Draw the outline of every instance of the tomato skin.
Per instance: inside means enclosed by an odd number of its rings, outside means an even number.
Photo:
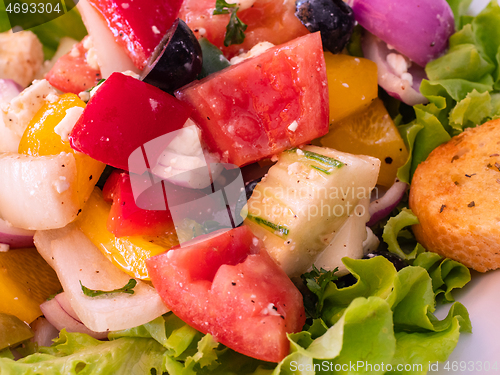
[[[166,1],[148,0],[133,1],[127,0],[88,0],[104,17],[117,42],[122,46],[133,62],[138,69],[143,70],[150,56],[176,18],[183,0],[170,0]]]
[[[295,15],[295,0],[285,0],[281,1],[271,0],[257,0],[252,7],[238,12],[238,16],[248,27],[245,33],[244,43],[238,45],[224,46],[224,39],[227,25],[229,21],[229,15],[212,15],[216,5],[214,0],[184,0],[179,13],[179,18],[183,19],[194,32],[197,37],[205,37],[213,44],[220,48],[228,58],[238,54],[241,49],[248,50],[258,43],[266,41],[279,45],[309,33]]]
[[[203,138],[212,152],[218,153],[222,160],[240,166],[246,165],[276,154],[286,149],[306,143],[327,133],[329,125],[328,92],[325,63],[320,34],[315,32],[294,40],[284,45],[273,48],[256,57],[213,74],[202,80],[191,84],[176,92],[176,97],[188,104],[194,109],[192,118],[202,130]],[[297,126],[293,129],[294,121]]]
[[[305,321],[305,314],[301,294],[282,270],[270,257],[264,249],[261,241],[256,238],[248,227],[243,226],[187,247],[178,248],[146,260],[152,282],[167,306],[184,321],[204,333],[210,333],[221,343],[243,354],[266,361],[279,362],[289,353],[289,344],[286,333],[301,331]]]
[[[118,73],[113,73],[98,89],[96,93],[87,104],[85,110],[70,134],[70,142],[73,149],[84,153],[95,159],[120,169],[128,170],[128,159],[132,152],[149,141],[173,131],[181,129],[189,116],[190,110],[181,102],[157,88],[131,77]]]
[[[147,210],[139,208],[136,204],[130,180],[128,173],[121,173],[114,171],[106,183],[103,189],[103,196],[106,201],[113,201],[107,223],[107,229],[117,237],[134,236],[138,235],[155,236],[160,236],[172,233],[174,232],[174,224],[169,210]]]
[[[83,47],[83,41],[74,46],[80,55],[74,57],[70,52],[59,59],[45,77],[49,82],[53,86],[59,90],[68,93],[78,94],[95,86],[102,77],[100,71],[93,68],[86,62],[86,54],[87,50]]]

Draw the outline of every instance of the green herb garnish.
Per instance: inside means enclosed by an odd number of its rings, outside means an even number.
[[[242,22],[237,15],[237,11],[239,10],[239,6],[236,4],[229,4],[224,0],[216,0],[216,4],[212,15],[230,14],[230,19],[228,24],[226,27],[226,32],[224,41],[224,45],[227,47],[234,44],[243,44],[245,37],[244,33],[248,26]]]
[[[328,271],[322,268],[319,270],[313,265],[313,270],[300,276],[307,287],[315,296],[304,296],[304,306],[308,316],[314,319],[321,317],[321,313],[323,306],[323,296],[327,286],[332,282],[339,278],[334,274],[339,270],[336,268],[332,271]]]
[[[247,218],[262,226],[264,226],[272,230],[270,230],[270,231],[279,236],[283,238],[287,236],[289,234],[289,230],[287,227],[276,224],[266,220],[259,217],[248,214]]]
[[[133,288],[136,286],[137,282],[135,279],[130,279],[129,281],[124,287],[109,291],[96,290],[92,290],[84,286],[80,279],[80,283],[82,290],[85,295],[90,297],[94,297],[107,294],[117,293],[121,293],[134,294],[134,292]]]
[[[329,175],[331,174],[328,170],[318,167],[314,165],[311,165],[312,168],[317,170],[325,174]]]

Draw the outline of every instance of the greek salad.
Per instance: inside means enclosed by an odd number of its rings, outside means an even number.
[[[75,8],[58,18],[28,30],[12,30],[7,18],[0,17],[0,199],[0,374],[239,374],[425,374],[442,369],[457,345],[470,335],[475,321],[454,294],[471,280],[470,265],[426,249],[416,238],[420,218],[410,209],[409,198],[416,169],[439,146],[484,123],[500,118],[500,5],[494,0],[480,8],[470,0],[80,0]],[[497,372],[493,357],[488,367]]]

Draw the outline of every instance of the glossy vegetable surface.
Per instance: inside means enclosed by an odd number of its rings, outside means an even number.
[[[216,340],[243,354],[266,361],[277,362],[284,358],[289,352],[289,344],[286,334],[300,331],[305,321],[305,316],[301,294],[286,275],[269,256],[258,239],[254,236],[248,227],[244,226],[221,234],[212,233],[211,237],[187,247],[172,249],[168,253],[146,260],[153,283],[165,302],[177,316],[202,332],[212,334]]]
[[[153,53],[141,75],[143,81],[170,93],[179,88],[194,80],[201,71],[202,65],[202,53],[201,48],[196,38],[184,21],[177,19],[172,26],[167,32]]]
[[[193,109],[192,119],[201,127],[204,140],[211,151],[217,153],[223,161],[242,166],[276,154],[288,148],[306,143],[326,133],[328,128],[328,96],[325,66],[320,35],[315,33],[297,39],[284,45],[270,49],[258,56],[214,74],[201,81],[188,86],[176,92],[176,96]]]
[[[320,31],[324,48],[333,53],[338,53],[342,51],[350,39],[354,28],[355,22],[353,12],[349,5],[340,0],[298,0],[296,3],[296,15],[307,28],[311,32],[315,32]]]
[[[129,170],[129,158],[132,152],[147,142],[182,127],[188,118],[190,110],[176,99],[155,87],[131,77],[118,73],[114,73],[102,84],[89,102],[83,114],[70,135],[70,140],[72,148],[107,164],[125,170]]]
[[[388,0],[349,0],[357,22],[366,29],[371,32],[422,67],[445,52],[448,45],[448,40],[455,30],[454,16],[451,9],[446,0],[428,0],[410,1]]]
[[[123,47],[138,69],[141,70],[145,67],[148,59],[152,54],[155,48],[161,40],[176,18],[182,2],[181,0],[158,1],[152,0],[131,1],[115,0],[89,0],[89,3],[93,5],[104,17],[117,42]]]
[[[79,202],[82,208],[88,198],[105,167],[103,163],[93,159],[88,156],[74,151],[69,144],[67,139],[63,140],[60,135],[56,133],[55,128],[64,119],[67,114],[67,110],[77,107],[80,108],[85,108],[85,103],[73,94],[65,94],[59,98],[55,103],[46,103],[31,121],[22,138],[19,147],[19,153],[34,156],[56,155],[62,152],[73,154],[75,158],[77,173],[77,179],[74,187],[77,192]]]

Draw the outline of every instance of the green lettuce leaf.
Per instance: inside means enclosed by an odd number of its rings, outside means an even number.
[[[339,320],[352,301],[359,297],[366,297],[375,296],[385,298],[389,295],[392,289],[397,272],[393,265],[389,261],[382,257],[377,257],[367,260],[355,260],[348,258],[343,258],[342,260],[348,270],[358,279],[357,283],[351,286],[339,289],[335,283],[331,282],[326,288],[323,298],[323,305],[322,318],[327,325],[333,325]]]
[[[161,374],[163,366],[163,358],[165,350],[156,340],[141,338],[122,338],[110,341],[102,341],[96,340],[87,335],[78,333],[67,333],[64,329],[53,345],[49,348],[44,347],[40,348],[39,353],[33,354],[17,361],[7,358],[0,358],[0,372],[13,375],[26,373],[49,375],[85,375],[90,374],[94,375],[123,374],[150,374],[151,368]]]
[[[497,96],[500,89],[500,7],[496,1],[492,1],[478,16],[470,18],[464,15],[470,3],[470,0],[448,0],[456,17],[458,31],[450,38],[450,48],[446,54],[428,64],[425,69],[429,79],[422,82],[420,92],[429,100],[429,104],[414,106],[417,120],[399,129],[409,148],[410,154],[407,163],[399,169],[398,176],[402,181],[409,182],[418,165],[427,158],[431,151],[454,136],[460,133],[466,128],[475,126],[500,116],[500,107]],[[411,138],[406,133],[412,129]]]
[[[445,301],[449,302],[453,302],[454,300],[451,294],[454,289],[459,289],[466,285],[471,279],[470,271],[466,266],[456,261],[446,258],[444,258],[435,253],[425,252],[418,256],[413,263],[414,266],[419,266],[425,268],[428,272],[432,279],[432,286],[436,297],[442,295]]]
[[[389,251],[397,255],[404,260],[410,260],[415,259],[418,255],[426,250],[421,245],[417,243],[412,233],[405,228],[419,223],[418,219],[410,209],[404,208],[399,214],[390,218],[384,228],[382,238],[387,243]]]

